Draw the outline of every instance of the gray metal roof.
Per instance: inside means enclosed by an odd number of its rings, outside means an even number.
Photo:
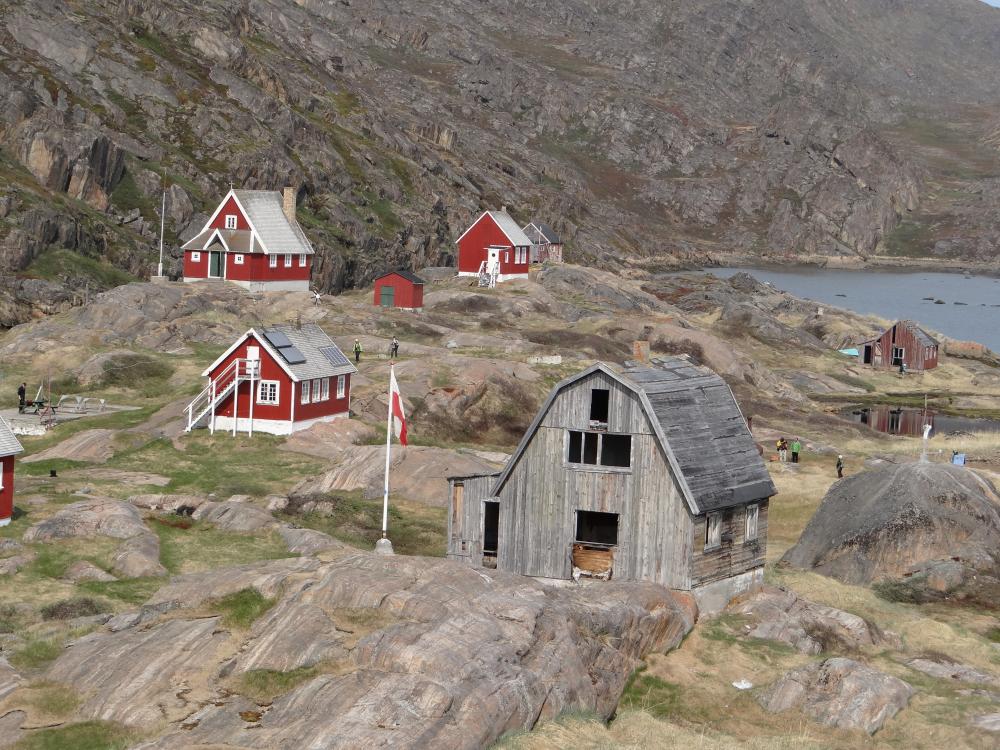
[[[5,420],[0,417],[0,456],[8,456],[21,453],[23,448]]]
[[[709,369],[696,366],[681,358],[656,358],[649,364],[630,364],[621,373],[604,363],[599,363],[556,385],[498,479],[493,494],[498,493],[555,399],[563,389],[599,369],[639,395],[669,464],[692,512],[700,514],[773,496],[776,490],[730,388],[721,377]]]
[[[282,195],[279,191],[234,190],[233,193],[247,214],[247,218],[255,230],[261,243],[268,254],[314,254],[314,250],[297,221],[288,219],[284,213]]]
[[[397,270],[391,271],[382,274],[375,279],[376,281],[391,275],[398,275],[414,284],[422,285],[426,282],[418,276],[416,276],[413,272],[406,270]]]
[[[540,222],[533,222],[522,228],[533,244],[560,244],[561,241],[557,233],[547,224]]]
[[[513,246],[530,246],[532,243],[512,217],[504,211],[488,211],[488,213],[511,242]]]
[[[281,355],[282,349],[271,344],[268,335],[275,333],[283,334],[290,343],[289,350],[296,350],[293,354],[301,354],[305,361],[293,363],[288,360],[298,360],[297,356],[281,357],[282,362],[298,381],[355,373],[357,370],[343,354],[332,340],[318,325],[307,324],[300,327],[293,325],[274,326],[260,330],[261,335],[267,340],[272,350]],[[283,342],[279,336],[274,339]]]

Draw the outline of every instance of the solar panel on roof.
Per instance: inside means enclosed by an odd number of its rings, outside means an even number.
[[[276,348],[291,347],[292,343],[284,333],[280,331],[265,331],[263,334],[266,339]]]
[[[344,354],[335,346],[329,346],[318,349],[328,360],[332,364],[336,366],[348,364],[348,361]]]
[[[299,349],[293,346],[289,345],[290,346],[278,348],[278,352],[286,361],[290,365],[300,364],[306,362],[306,359]]]

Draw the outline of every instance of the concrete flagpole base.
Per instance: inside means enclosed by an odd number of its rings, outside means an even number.
[[[387,538],[381,538],[376,542],[375,549],[376,554],[388,556],[395,555],[391,541]]]

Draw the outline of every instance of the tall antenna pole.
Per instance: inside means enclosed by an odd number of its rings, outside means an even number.
[[[165,215],[166,192],[165,188],[163,191],[161,213],[161,226],[159,248],[159,258],[157,274],[158,278],[163,276],[163,259],[164,237]]]

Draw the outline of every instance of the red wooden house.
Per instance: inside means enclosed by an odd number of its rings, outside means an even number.
[[[517,223],[504,211],[486,211],[458,238],[458,276],[479,276],[481,286],[493,286],[498,282],[521,278],[528,278],[531,242]]]
[[[290,187],[283,191],[230,190],[198,235],[184,245],[183,281],[228,280],[255,291],[308,290],[314,254],[314,249],[296,220],[296,191]]]
[[[908,370],[921,371],[935,368],[938,364],[939,349],[938,342],[912,321],[900,320],[875,339],[860,344],[858,357],[860,363],[886,369],[899,369],[901,362]]]
[[[376,279],[374,283],[374,305],[384,307],[394,307],[406,310],[420,310],[423,306],[423,293],[424,281],[409,271],[402,270],[386,273]]]
[[[15,456],[24,450],[6,422],[0,417],[0,526],[9,525],[13,515],[14,483],[14,470]]]
[[[256,431],[287,435],[318,423],[349,416],[351,377],[357,370],[322,329],[312,324],[300,326],[289,325],[248,331],[202,373],[210,380],[204,390],[187,408],[188,431],[200,427],[252,434]]]

